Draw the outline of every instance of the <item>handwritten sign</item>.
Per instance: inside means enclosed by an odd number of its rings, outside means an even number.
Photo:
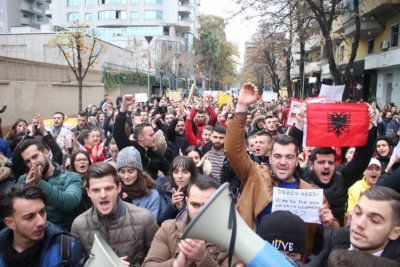
[[[323,204],[323,189],[289,189],[274,187],[273,191],[273,195],[272,212],[279,210],[284,210],[289,211],[298,216],[305,222],[312,223],[320,223],[318,208]]]
[[[147,93],[137,93],[136,92],[135,97],[136,102],[144,102],[148,101],[148,98]]]
[[[331,103],[335,103],[337,101],[342,101],[342,97],[345,87],[345,85],[333,86],[322,84],[319,96],[324,96],[327,98],[327,102]]]
[[[169,92],[169,97],[170,101],[180,101],[182,100],[181,93],[179,92]]]

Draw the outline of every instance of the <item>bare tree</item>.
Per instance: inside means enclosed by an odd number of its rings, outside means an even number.
[[[89,25],[84,23],[80,24],[78,20],[73,22],[70,31],[65,31],[57,33],[49,42],[49,46],[57,47],[59,48],[75,76],[78,83],[78,92],[79,111],[82,111],[82,94],[83,82],[90,68],[95,64],[98,57],[102,51],[106,49],[106,44],[93,36],[87,36],[86,31],[89,27]]]

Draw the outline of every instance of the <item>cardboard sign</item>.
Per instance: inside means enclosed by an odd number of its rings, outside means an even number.
[[[148,101],[148,97],[147,93],[136,93],[135,96],[135,101],[138,102],[144,102]]]
[[[319,212],[319,207],[321,207],[323,203],[323,189],[289,189],[274,187],[273,192],[272,212],[279,210],[284,210],[289,211],[298,216],[305,222],[312,223],[320,223]]]
[[[168,93],[170,101],[180,101],[182,100],[181,93],[179,92],[170,92]]]
[[[287,119],[286,120],[286,127],[290,126],[292,127],[296,122],[296,114],[298,111],[298,110],[303,103],[302,101],[294,98],[292,98],[290,104],[290,106]]]
[[[269,91],[264,91],[262,95],[262,100],[265,102],[271,102],[273,100],[277,100],[278,96],[278,93],[273,92]]]
[[[342,98],[345,87],[345,85],[333,86],[322,84],[319,96],[324,96],[326,97],[328,102],[330,103],[334,103],[338,101],[342,101]]]
[[[218,102],[219,100],[218,104],[220,108],[223,104],[227,104],[231,103],[232,98],[233,97],[225,94],[220,94],[218,97]]]

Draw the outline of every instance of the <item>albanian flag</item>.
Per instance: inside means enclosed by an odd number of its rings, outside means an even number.
[[[368,106],[364,104],[336,103],[319,103],[315,104],[307,104],[307,108],[305,130],[306,146],[319,147],[339,147],[362,146],[366,144],[368,135],[369,123]]]

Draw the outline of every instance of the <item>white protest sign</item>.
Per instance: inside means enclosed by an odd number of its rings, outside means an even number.
[[[400,141],[394,149],[391,156],[390,161],[391,162],[397,161],[396,160],[396,155],[399,159],[400,157]],[[382,171],[384,171],[383,169]]]
[[[312,97],[314,98],[310,98],[306,99],[306,102],[307,104],[312,103],[327,103],[327,98],[325,97]]]
[[[147,93],[136,93],[135,96],[135,101],[138,102],[144,102],[148,101],[148,98]]]
[[[269,91],[264,91],[262,95],[262,100],[266,102],[271,102],[273,100],[277,100],[278,96],[278,93],[273,92]]]
[[[345,85],[335,86],[331,86],[323,84],[322,84],[319,96],[323,96],[327,97],[327,102],[330,103],[334,103],[337,101],[342,101],[342,97],[345,87]]]
[[[321,207],[323,203],[323,189],[290,189],[274,187],[273,192],[272,212],[279,210],[284,210],[289,211],[298,216],[305,222],[312,223],[320,223],[319,212],[319,207]]]
[[[293,126],[296,121],[296,115],[298,111],[298,110],[302,104],[302,102],[298,100],[292,99],[291,98],[290,106],[287,119],[286,120],[286,126]]]

